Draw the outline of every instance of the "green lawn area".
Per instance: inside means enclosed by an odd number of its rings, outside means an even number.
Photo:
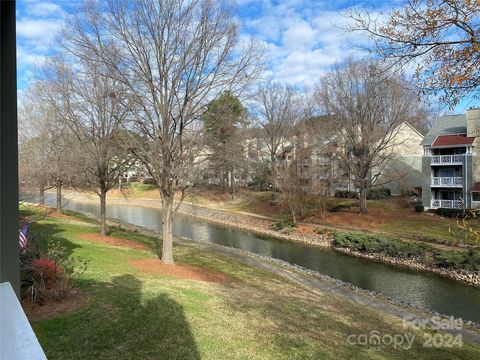
[[[475,359],[480,357],[480,345],[464,344],[461,349],[436,349],[422,347],[424,333],[403,329],[401,320],[366,308],[344,298],[325,293],[318,295],[274,275],[233,261],[229,258],[178,245],[174,247],[176,262],[225,273],[231,280],[224,284],[182,279],[171,276],[143,272],[132,266],[129,261],[155,258],[153,252],[113,246],[81,239],[79,235],[96,232],[96,228],[73,223],[67,219],[47,218],[32,227],[32,232],[39,234],[38,241],[53,237],[63,242],[73,255],[91,259],[88,269],[77,281],[77,286],[90,298],[86,306],[70,314],[34,322],[33,327],[49,359],[291,359],[420,359]],[[395,349],[391,346],[375,349],[346,343],[349,334],[367,334],[376,329],[381,334],[415,334],[416,339],[411,350]],[[154,243],[152,237],[116,230],[112,235],[148,244]]]
[[[456,243],[462,243],[476,245],[480,245],[479,243],[463,237],[461,232],[458,227],[455,219],[441,219],[442,221],[435,219],[430,220],[422,218],[420,219],[401,219],[391,220],[381,226],[381,229],[392,234],[405,236],[409,235],[419,239],[426,238],[434,239],[439,241],[446,240]],[[472,222],[472,228],[480,232],[480,224]]]

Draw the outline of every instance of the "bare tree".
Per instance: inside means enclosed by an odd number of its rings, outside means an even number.
[[[305,215],[305,210],[307,202],[307,191],[302,180],[306,177],[302,173],[301,165],[297,159],[289,159],[291,160],[286,160],[279,165],[278,172],[278,188],[280,191],[280,199],[288,205],[293,222],[296,222],[298,215]]]
[[[291,144],[290,142],[294,125],[298,117],[296,103],[296,96],[293,89],[278,83],[269,83],[259,87],[253,99],[253,107],[252,112],[263,132],[263,138],[265,141],[265,145],[270,163],[272,175],[275,181],[277,176],[276,161],[278,156]]]
[[[81,57],[68,50],[72,39],[65,35],[63,44],[68,54],[68,62],[58,58],[54,59],[46,66],[43,74],[45,78],[41,83],[42,97],[56,113],[58,119],[69,128],[79,146],[75,163],[77,171],[84,175],[85,181],[98,195],[100,199],[100,229],[101,235],[106,235],[106,193],[118,183],[118,177],[122,174],[127,163],[126,153],[120,142],[121,125],[129,114],[129,109],[125,104],[126,94],[124,85],[113,77],[104,75],[109,71],[104,65],[95,58],[95,53],[86,53]]]
[[[384,70],[375,62],[349,60],[344,66],[336,65],[331,72],[322,78],[316,88],[316,96],[320,106],[325,113],[334,117],[337,129],[335,138],[331,140],[341,149],[337,154],[353,179],[354,184],[360,193],[359,212],[367,213],[367,193],[374,185],[379,186],[378,180],[383,171],[395,155],[395,147],[401,144],[402,140],[397,135],[401,123],[408,120],[417,115],[411,110],[416,108],[415,103],[419,101],[417,96],[410,91],[402,78],[385,78]]]
[[[196,136],[192,125],[200,121],[208,103],[226,89],[236,96],[255,79],[261,64],[261,50],[252,42],[241,42],[236,23],[230,13],[227,5],[224,1],[194,0],[190,1],[172,0],[127,2],[118,0],[109,0],[102,8],[100,4],[87,8],[84,15],[80,15],[72,26],[75,38],[71,48],[77,55],[92,53],[106,65],[113,78],[127,87],[135,115],[127,127],[138,134],[141,140],[132,146],[132,150],[158,184],[162,202],[163,243],[162,250],[157,245],[157,254],[165,264],[173,264],[172,233],[172,220],[179,206],[174,207],[174,195],[177,190],[182,190],[181,202],[190,183],[187,170],[192,167]]]
[[[20,134],[19,167],[22,180],[30,179],[34,181],[39,190],[39,203],[43,205],[45,201],[45,189],[55,187],[57,192],[56,207],[59,213],[62,208],[62,186],[72,170],[71,164],[74,163],[74,153],[72,143],[72,134],[59,119],[55,111],[46,103],[40,99],[40,88],[38,83],[34,83],[22,94],[19,110]]]
[[[452,106],[458,103],[463,97],[473,95],[476,99],[480,99],[480,0],[409,0],[403,9],[393,11],[386,18],[356,9],[345,14],[355,23],[348,29],[363,31],[371,35],[374,41],[375,49],[392,67],[412,65],[416,68],[416,77],[422,90],[427,93],[440,94],[442,99]]]

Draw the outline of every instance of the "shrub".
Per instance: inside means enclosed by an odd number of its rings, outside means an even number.
[[[335,233],[333,246],[347,248],[357,251],[369,253],[381,253],[393,257],[403,259],[414,259],[426,264],[444,268],[473,271],[480,271],[480,252],[471,248],[469,251],[450,251],[433,248],[427,244],[404,241],[396,238],[392,238],[357,232]]]
[[[457,269],[460,268],[465,258],[460,253],[456,252],[450,252],[437,250],[433,252],[433,260],[435,264],[439,267],[449,268],[453,268]]]
[[[406,242],[396,238],[381,237],[375,235],[356,232],[335,233],[334,246],[348,248],[361,252],[376,253],[383,253],[392,257],[409,258],[423,258],[428,250],[428,245],[411,242]]]
[[[270,225],[271,229],[278,231],[282,231],[283,232],[291,230],[292,232],[293,228],[297,227],[296,223],[292,222],[294,221],[286,220],[280,220]]]
[[[330,232],[329,230],[318,227],[317,226],[314,230],[315,233],[319,235],[327,235],[331,234],[331,230]]]
[[[144,183],[140,183],[136,182],[138,183],[131,183],[131,188],[138,191],[147,191],[155,189],[158,187],[156,184]]]
[[[447,208],[438,208],[435,213],[443,217],[454,218],[475,219],[477,219],[480,214],[480,212],[477,210],[454,209],[453,209]]]
[[[465,261],[462,265],[465,270],[478,271],[480,271],[480,251],[470,248],[468,252],[464,254]]]
[[[68,256],[66,248],[59,240],[49,238],[45,250],[41,251],[36,250],[34,245],[31,240],[26,250],[21,253],[20,258],[21,282],[22,295],[27,297],[32,301],[42,304],[51,297],[56,300],[65,299],[74,287],[73,279],[80,275],[86,270],[88,262],[78,257],[74,257]]]
[[[467,252],[451,251],[439,250],[435,250],[432,255],[433,264],[439,267],[475,271],[480,271],[480,253],[479,253],[471,249]]]
[[[20,270],[21,292],[22,296],[27,298],[31,301],[39,303],[43,303],[45,293],[43,283],[39,277],[33,266],[33,262],[40,256],[37,250],[33,245],[31,240],[30,240],[27,248],[20,253]]]
[[[145,179],[144,179],[142,183],[145,185],[153,185],[157,186],[158,185],[155,179],[153,178],[147,178]]]
[[[422,204],[418,203],[416,204],[415,205],[415,211],[419,213],[424,212],[424,206]]]
[[[451,218],[455,218],[461,216],[464,212],[464,210],[462,209],[457,209],[442,208],[438,208],[435,213],[441,216]]]
[[[368,252],[378,252],[381,248],[381,244],[378,238],[374,236],[362,233],[356,232],[339,232],[335,234],[334,244],[335,246],[349,248],[357,251]]]
[[[335,192],[335,197],[338,198],[357,199],[358,197],[358,193],[354,191],[346,191],[338,190],[336,191]]]
[[[343,203],[339,203],[341,204],[337,204],[330,208],[329,209],[330,212],[340,212],[340,211],[348,209],[355,205],[356,204]]]
[[[55,284],[62,275],[59,268],[57,264],[51,260],[42,258],[39,258],[32,261],[32,267],[39,279],[41,279],[46,289],[52,289],[55,285]]]
[[[367,193],[367,199],[370,200],[376,200],[383,199],[387,198],[391,196],[391,190],[387,188],[378,188],[376,189],[370,189]]]
[[[122,182],[121,184],[121,188],[123,189],[127,189],[131,188],[132,183],[130,182]]]
[[[49,242],[47,250],[47,257],[57,265],[59,269],[58,275],[51,289],[50,295],[55,299],[65,299],[74,287],[73,280],[87,270],[88,261],[78,257],[68,256],[66,247],[59,241],[52,238]]]

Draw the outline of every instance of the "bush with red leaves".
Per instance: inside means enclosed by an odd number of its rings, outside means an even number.
[[[41,258],[33,260],[32,265],[34,270],[37,274],[43,280],[46,289],[50,289],[55,286],[56,283],[62,275],[59,266],[53,261],[48,259]]]

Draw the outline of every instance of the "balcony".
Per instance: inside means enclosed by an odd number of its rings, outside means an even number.
[[[13,359],[46,360],[46,357],[21,306],[9,282],[0,283],[0,359]]]
[[[464,204],[463,205],[463,201],[459,200],[448,200],[432,199],[431,202],[431,208],[441,208],[458,209],[462,209]]]
[[[464,155],[460,154],[457,154],[453,155],[436,155],[432,156],[431,161],[431,166],[452,165],[462,165],[463,161]]]
[[[457,187],[462,188],[463,186],[463,177],[432,177],[431,187]]]

